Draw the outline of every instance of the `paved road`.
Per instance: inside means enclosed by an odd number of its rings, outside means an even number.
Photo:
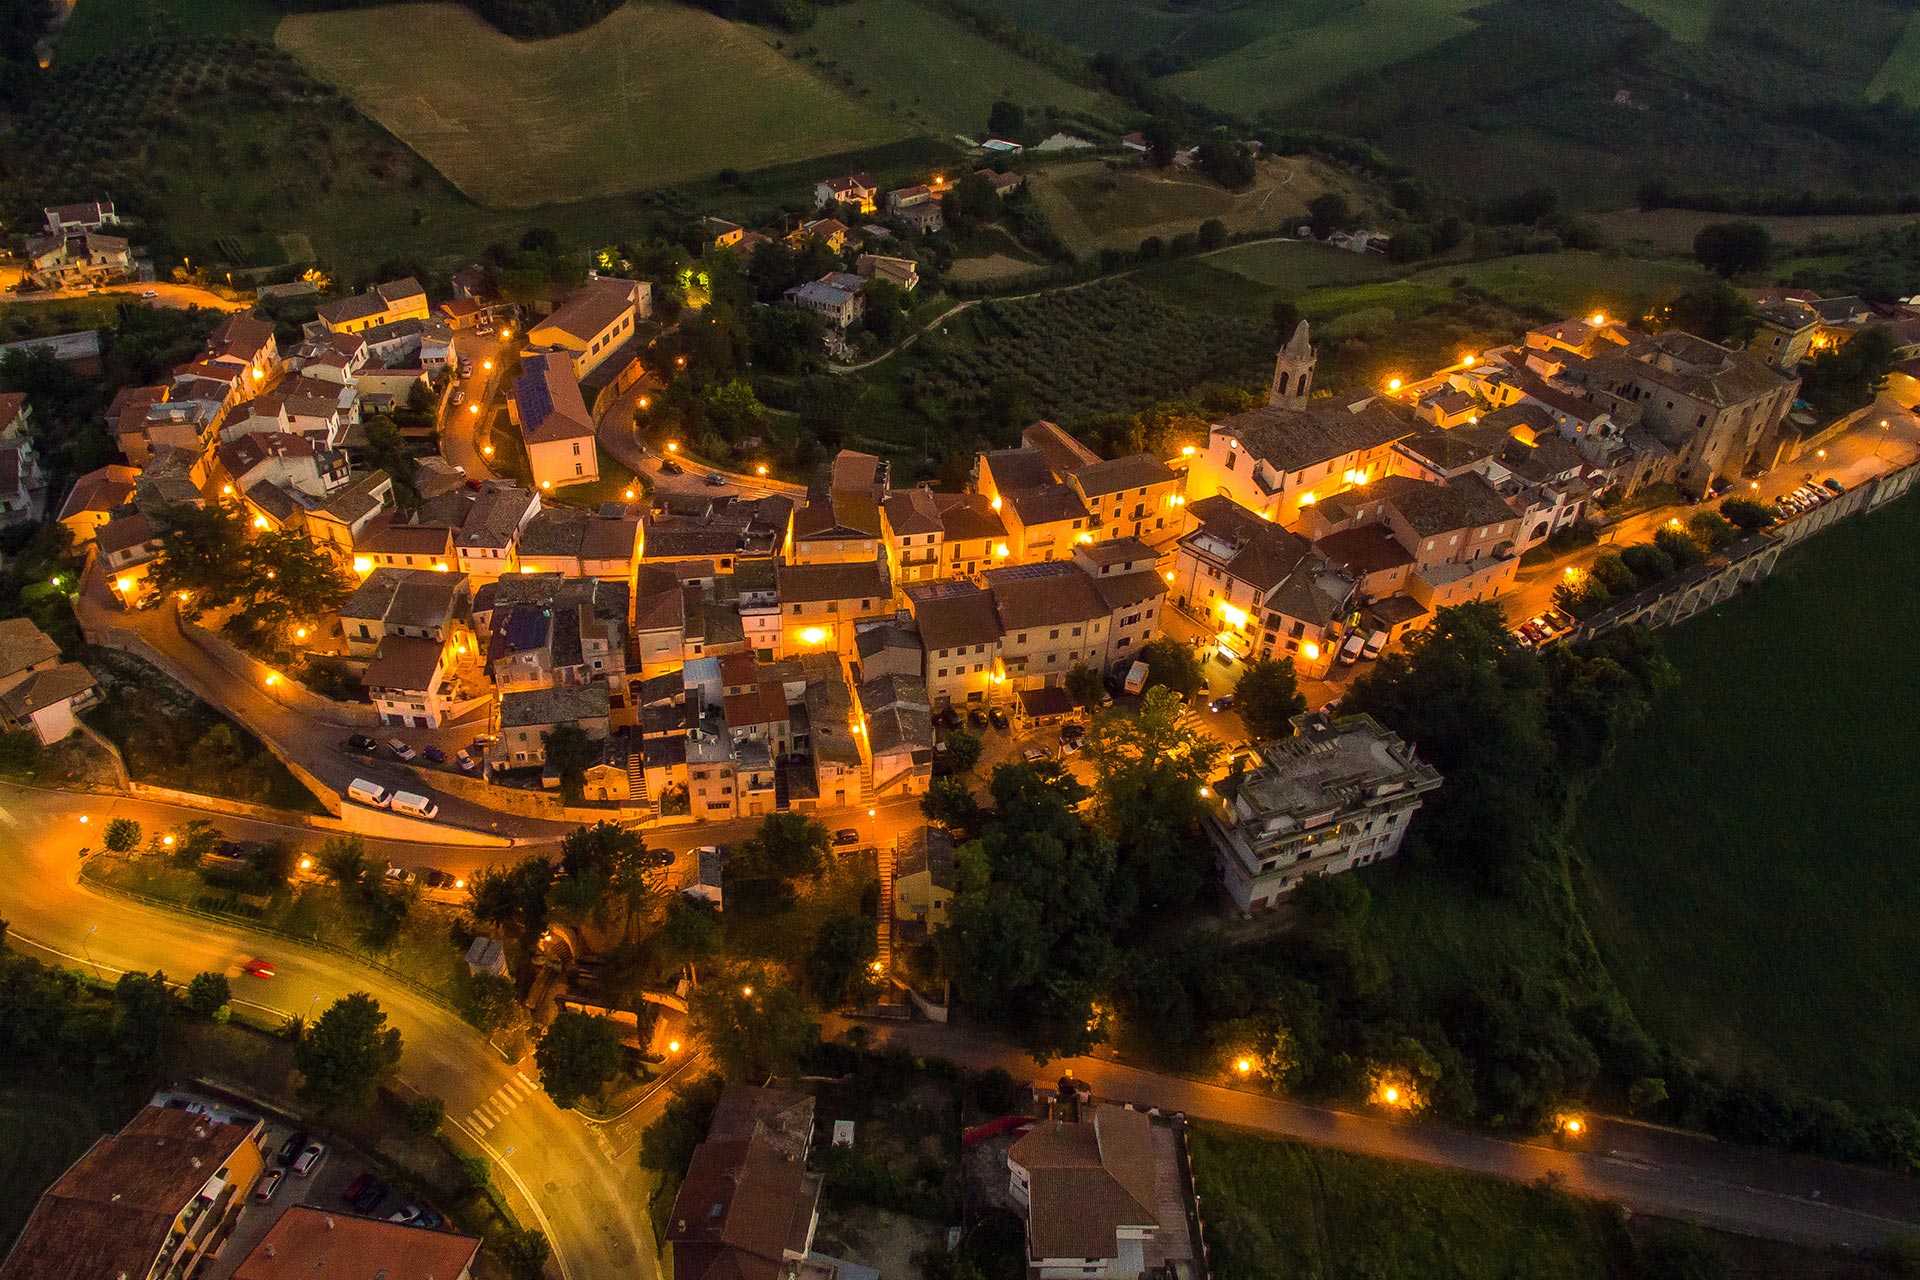
[[[131,301],[140,301],[144,294],[151,292],[156,296],[146,300],[150,306],[179,309],[195,306],[223,311],[234,311],[250,306],[251,302],[230,300],[202,287],[167,282],[132,282],[102,286],[96,290],[79,288],[8,294],[8,301],[33,303],[112,295]]]
[[[455,339],[456,359],[471,359],[473,368],[465,378],[456,374],[455,383],[464,393],[464,402],[459,406],[452,405],[450,395],[444,403],[440,427],[441,453],[448,462],[463,469],[470,479],[485,480],[499,476],[477,438],[477,429],[500,410],[499,398],[505,394],[504,377],[510,347],[497,332],[489,336],[467,331]]]
[[[520,839],[556,839],[572,825],[504,813],[443,792],[378,761],[344,752],[341,745],[350,733],[365,732],[382,740],[398,736],[418,747],[431,743],[451,754],[484,728],[482,722],[469,720],[430,731],[351,728],[322,721],[280,703],[267,688],[232,675],[184,637],[177,628],[171,600],[152,610],[123,611],[112,602],[96,565],[88,569],[76,608],[84,627],[109,626],[134,631],[172,663],[172,672],[200,697],[220,709],[341,795],[356,776],[419,793],[424,790],[440,805],[440,822]]]
[[[1884,397],[1861,424],[1826,447],[1824,457],[1810,456],[1785,464],[1760,477],[1743,495],[1767,502],[1795,488],[1809,473],[1816,479],[1832,476],[1850,487],[1920,456],[1920,418]],[[1522,569],[1511,592],[1500,598],[1511,620],[1521,622],[1552,607],[1552,595],[1570,569],[1585,570],[1600,556],[1649,539],[1673,518],[1683,523],[1699,510],[1718,510],[1718,500],[1701,504],[1684,503],[1637,513],[1608,528],[1599,544],[1578,550],[1551,563]],[[1890,424],[1884,431],[1877,425],[1883,419]]]
[[[610,404],[597,422],[597,439],[610,455],[637,475],[644,475],[657,492],[681,492],[752,499],[779,494],[802,501],[806,487],[772,478],[719,470],[725,484],[710,485],[706,478],[715,467],[689,461],[678,476],[661,471],[662,457],[647,447],[638,437],[633,414],[640,398],[658,394],[661,386],[650,373]]]
[[[961,1026],[913,1023],[876,1027],[877,1038],[982,1069],[999,1066],[1021,1079],[1051,1082],[1068,1071],[1103,1097],[1183,1112],[1191,1117],[1384,1158],[1439,1165],[1521,1181],[1552,1177],[1568,1192],[1622,1203],[1640,1212],[1687,1220],[1743,1234],[1814,1244],[1870,1248],[1920,1229],[1920,1182],[1817,1161],[1798,1160],[1618,1121],[1596,1121],[1590,1139],[1572,1146],[1506,1140],[1290,1102],[1276,1097],[1170,1076],[1111,1061],[1087,1058],[1057,1060],[1040,1069],[1019,1049]]]
[[[312,1014],[345,993],[362,989],[376,996],[406,1044],[398,1073],[408,1085],[446,1099],[448,1122],[494,1162],[500,1183],[550,1236],[564,1277],[575,1280],[631,1275],[653,1280],[659,1273],[637,1162],[572,1112],[555,1107],[537,1087],[532,1063],[506,1064],[473,1029],[443,1006],[348,959],[275,940],[261,941],[240,928],[157,911],[78,887],[78,848],[96,841],[103,821],[123,813],[151,821],[152,805],[0,786],[0,916],[9,920],[15,946],[111,978],[119,971],[162,969],[177,980],[208,969],[230,974],[238,998],[276,1014]],[[264,953],[274,960],[279,976],[264,982],[240,975],[239,962]],[[637,1114],[625,1120],[632,1127],[651,1117]]]

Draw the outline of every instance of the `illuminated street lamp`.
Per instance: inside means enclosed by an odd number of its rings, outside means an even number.
[[[686,358],[684,355],[676,356],[676,367],[684,368],[686,364]]]
[[[677,442],[669,442],[666,446],[668,453],[678,453],[679,446]]]
[[[483,455],[490,458],[494,455],[495,451],[494,446],[488,444],[481,447]]]
[[[753,988],[749,985],[744,985],[741,989],[742,996],[746,998],[751,998],[753,994]]]
[[[764,464],[759,464],[756,468],[756,474],[763,477],[768,474],[768,467]]]
[[[669,1041],[667,1048],[670,1053],[678,1053],[681,1049],[681,1043],[677,1038]]]
[[[1236,1060],[1234,1066],[1237,1073],[1243,1077],[1249,1076],[1253,1068],[1253,1061],[1248,1057],[1242,1056]]]

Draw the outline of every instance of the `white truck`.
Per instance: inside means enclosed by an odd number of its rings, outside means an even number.
[[[1149,673],[1149,666],[1144,662],[1136,661],[1131,665],[1124,684],[1125,692],[1130,695],[1138,695],[1143,689]]]
[[[429,820],[436,818],[438,813],[437,804],[428,798],[414,793],[403,791],[395,791],[391,797],[390,806],[394,812]]]
[[[1358,659],[1363,651],[1366,641],[1366,636],[1356,629],[1348,635],[1337,656],[1337,663],[1343,666],[1350,665]]]
[[[365,805],[378,808],[389,808],[393,800],[395,794],[389,789],[375,782],[356,777],[350,784],[347,793],[349,798]]]

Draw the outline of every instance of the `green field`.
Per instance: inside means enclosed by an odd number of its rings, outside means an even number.
[[[105,53],[119,45],[173,35],[200,36],[239,36],[270,40],[283,12],[272,0],[78,0],[56,47],[56,65],[63,66]]]
[[[1275,18],[1261,5],[1173,7],[1154,0],[1001,0],[997,7],[1020,24],[1085,52],[1110,51],[1135,57],[1157,50],[1196,61],[1226,53],[1271,33]]]
[[[1203,259],[1208,266],[1237,274],[1266,287],[1286,292],[1379,279],[1395,269],[1378,255],[1355,254],[1312,243],[1297,241],[1277,241],[1236,246],[1210,255]]]
[[[1661,296],[1678,292],[1704,279],[1704,272],[1690,263],[1643,260],[1570,251],[1557,254],[1528,255],[1438,267],[1410,277],[1417,282],[1449,285],[1457,279],[1496,295],[1513,306],[1543,306],[1558,315],[1580,317],[1597,311],[1624,317],[1640,316],[1648,303]]]
[[[1219,219],[1231,234],[1276,233],[1304,215],[1308,201],[1326,191],[1336,191],[1357,206],[1368,201],[1370,193],[1351,176],[1304,157],[1281,157],[1259,163],[1254,184],[1244,192],[1231,192],[1197,174],[1153,170],[1135,163],[1094,160],[1051,165],[1034,172],[1028,179],[1029,191],[1057,233],[1076,254],[1085,255],[1103,248],[1134,248],[1150,234],[1167,239],[1195,231],[1206,219]]]
[[[1191,1130],[1192,1161],[1216,1277],[1227,1280],[1417,1280],[1443,1276],[1459,1280],[1509,1280],[1520,1277],[1603,1280],[1611,1275],[1606,1211],[1559,1192],[1423,1166],[1380,1160],[1202,1126]]]
[[[1117,120],[1124,108],[1112,97],[1068,81],[1050,69],[989,41],[960,23],[913,0],[863,0],[858,4],[821,7],[816,24],[804,33],[783,38],[790,52],[822,77],[844,86],[869,107],[879,108],[923,130],[983,138],[992,102],[1007,99],[1036,116],[1049,107],[1064,114],[1099,120]]]
[[[1675,39],[1688,42],[1697,42],[1706,39],[1714,16],[1715,0],[1622,0],[1625,5],[1655,21]]]
[[[127,1117],[110,1099],[99,1096],[84,1100],[68,1093],[37,1089],[24,1085],[10,1085],[0,1091],[0,1257],[12,1245],[41,1194],[99,1137],[117,1130]]]
[[[1249,115],[1261,114],[1325,89],[1354,74],[1374,70],[1414,56],[1476,26],[1466,15],[1476,0],[1362,0],[1321,14],[1322,5],[1309,6],[1320,19],[1281,29],[1171,78],[1174,90],[1214,108]]]
[[[1909,106],[1920,102],[1920,10],[1909,17],[1898,41],[1867,90],[1869,101],[1875,101],[1896,92]]]
[[[1920,1082],[1910,1068],[1920,1057],[1920,971],[1911,962],[1920,940],[1920,880],[1914,876],[1914,725],[1920,722],[1920,686],[1908,677],[1910,639],[1920,622],[1920,580],[1909,551],[1920,539],[1920,502],[1910,498],[1885,511],[1848,522],[1791,554],[1768,584],[1669,634],[1668,652],[1684,678],[1596,786],[1580,823],[1588,914],[1609,967],[1650,1030],[1726,1069],[1776,1070],[1808,1090],[1864,1104],[1920,1102]]]
[[[744,25],[728,23],[692,6],[659,0],[628,5],[585,32],[533,42],[511,40],[459,5],[419,4],[291,16],[281,24],[276,38],[314,74],[343,88],[361,109],[426,158],[459,189],[484,205],[524,207],[604,196],[706,176],[723,168],[750,169],[887,142],[906,135],[907,128],[780,55]]]

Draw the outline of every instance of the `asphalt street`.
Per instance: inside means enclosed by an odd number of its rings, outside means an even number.
[[[408,1086],[444,1098],[449,1124],[493,1161],[500,1184],[534,1223],[547,1232],[567,1280],[633,1275],[654,1280],[658,1269],[638,1163],[631,1155],[631,1137],[651,1114],[624,1117],[625,1143],[555,1105],[539,1090],[532,1062],[508,1063],[473,1028],[438,1002],[345,958],[204,919],[176,915],[84,889],[78,883],[81,847],[95,845],[108,817],[125,815],[156,822],[170,806],[0,786],[0,915],[9,921],[11,943],[27,952],[111,979],[123,970],[164,971],[176,981],[210,969],[230,975],[238,998],[273,1015],[313,1015],[352,990],[373,993],[404,1040],[399,1076]],[[241,974],[241,962],[258,957],[272,959],[277,976],[264,981]],[[235,819],[220,824],[235,834],[260,837],[264,825]]]

